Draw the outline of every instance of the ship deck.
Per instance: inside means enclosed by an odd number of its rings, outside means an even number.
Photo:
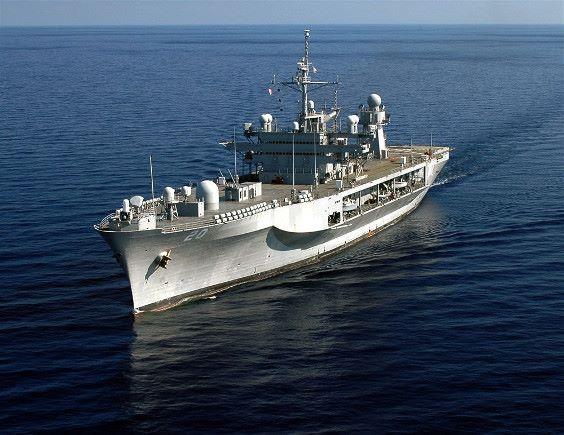
[[[314,186],[309,185],[273,184],[262,183],[262,195],[254,198],[242,201],[224,201],[225,186],[219,186],[220,198],[219,210],[205,210],[204,216],[198,217],[179,216],[172,221],[157,219],[157,228],[165,232],[172,232],[197,228],[215,223],[217,215],[234,212],[263,204],[271,204],[273,200],[277,200],[280,205],[284,205],[286,199],[290,200],[292,188],[299,192],[305,190],[310,191],[315,199],[329,196],[338,192],[334,179],[331,182]],[[388,147],[389,155],[386,160],[378,159],[368,160],[363,169],[363,175],[355,179],[352,177],[343,179],[343,190],[361,186],[375,180],[388,177],[402,170],[417,166],[429,158],[429,152],[433,155],[442,154],[450,148],[425,145],[396,145]],[[137,225],[130,225],[123,228],[119,231],[137,231]],[[405,155],[407,162],[402,166],[399,159]],[[196,200],[195,192],[190,197],[191,202]]]

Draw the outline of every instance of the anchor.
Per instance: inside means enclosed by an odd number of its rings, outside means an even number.
[[[171,253],[171,249],[169,249],[169,250],[161,252],[157,257],[156,259],[158,266],[164,268],[165,270],[168,263],[171,259],[172,259],[170,255]]]

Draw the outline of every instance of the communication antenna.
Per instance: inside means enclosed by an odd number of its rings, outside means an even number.
[[[153,168],[152,161],[152,155],[149,156],[150,170],[151,185],[152,203],[152,210],[154,215],[156,216],[155,205],[154,186]]]
[[[236,138],[236,128],[237,127],[233,126],[233,136],[234,154],[234,170],[236,176],[237,174],[237,157]]]
[[[337,110],[338,106],[338,86],[339,80],[338,76],[337,76],[334,94],[334,110]],[[333,120],[333,128],[335,134],[337,131],[337,116],[335,116]]]
[[[284,111],[282,103],[280,88],[277,84],[276,79],[276,74],[274,74],[271,83],[272,89],[271,87],[269,92],[271,96],[275,91],[277,96],[278,109],[279,113]]]
[[[295,132],[293,132],[292,135],[292,188],[294,191],[295,185]]]
[[[234,185],[236,184],[235,180],[230,170],[228,168],[227,170],[228,172]]]
[[[317,133],[314,132],[313,138],[314,152],[314,171],[315,185],[316,187],[318,183],[317,176],[317,161],[316,142],[316,137]]]
[[[296,74],[291,81],[281,81],[279,84],[299,92],[301,95],[301,108],[299,118],[299,122],[303,132],[308,132],[308,109],[307,105],[309,92],[319,89],[327,85],[332,85],[337,83],[316,80],[312,80],[309,74],[311,69],[314,74],[317,71],[309,61],[309,44],[310,30],[306,29],[304,31],[304,55],[298,63],[298,69]]]

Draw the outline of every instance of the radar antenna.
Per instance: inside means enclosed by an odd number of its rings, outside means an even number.
[[[304,33],[304,57],[297,62],[298,69],[296,74],[292,79],[292,81],[283,81],[278,83],[301,93],[301,111],[299,116],[300,120],[300,124],[304,132],[307,132],[307,126],[306,119],[308,111],[308,93],[312,91],[328,85],[338,85],[338,81],[334,82],[321,81],[311,80],[309,75],[310,69],[314,66],[309,63],[309,44],[310,30],[305,28]]]
[[[338,111],[338,76],[337,79],[334,92],[334,105],[333,109]],[[337,133],[337,116],[335,116],[333,120],[333,127],[334,133]]]
[[[152,203],[152,207],[153,215],[156,216],[155,204],[154,185],[153,167],[152,160],[152,156],[150,153],[149,157],[150,171],[151,185]]]

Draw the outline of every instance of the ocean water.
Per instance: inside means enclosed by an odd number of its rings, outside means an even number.
[[[314,432],[489,432],[558,433],[564,430],[564,28],[558,27],[313,26],[310,52],[320,78],[340,78],[339,102],[348,115],[373,91],[380,93],[392,117],[387,136],[390,143],[433,142],[455,147],[451,160],[417,211],[386,231],[320,263],[260,282],[238,286],[212,300],[186,304],[165,312],[132,316],[127,280],[92,225],[132,194],[149,196],[148,155],[154,155],[157,190],[211,176],[231,165],[232,158],[216,144],[241,124],[265,112],[275,113],[282,125],[292,119],[297,95],[266,91],[273,74],[289,78],[302,51],[302,27],[0,28],[0,209],[2,217],[0,255],[0,429],[7,432],[69,431]],[[317,95],[317,107],[332,103],[331,93]]]

